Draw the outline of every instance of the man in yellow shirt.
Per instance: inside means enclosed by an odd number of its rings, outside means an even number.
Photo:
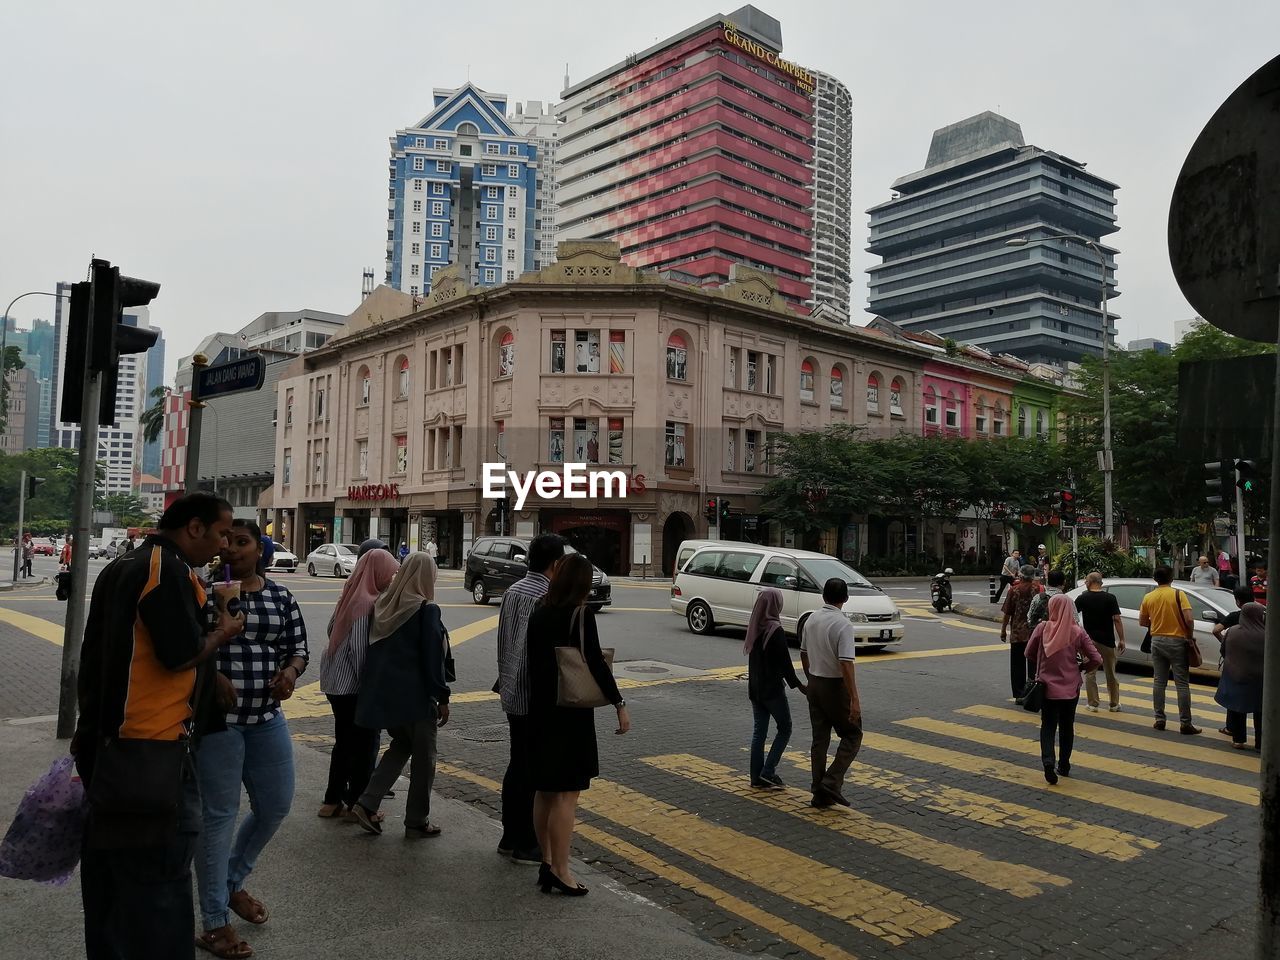
[[[1166,687],[1171,673],[1175,684],[1179,710],[1180,734],[1195,735],[1202,731],[1192,724],[1189,678],[1188,642],[1194,642],[1194,621],[1189,600],[1185,593],[1172,587],[1173,570],[1162,565],[1153,572],[1157,587],[1144,597],[1139,612],[1139,624],[1150,629],[1154,683],[1153,688],[1154,728],[1161,731],[1166,727],[1165,704]]]

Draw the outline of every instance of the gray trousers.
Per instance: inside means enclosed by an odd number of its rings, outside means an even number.
[[[1155,720],[1165,720],[1165,696],[1167,686],[1171,672],[1176,690],[1180,723],[1187,726],[1192,723],[1187,642],[1184,638],[1153,635],[1151,642],[1151,654],[1154,674],[1153,695],[1153,707]]]
[[[410,726],[390,729],[391,741],[378,764],[359,803],[368,810],[377,811],[383,798],[393,786],[405,767],[410,762],[410,783],[406,805],[405,827],[424,827],[429,821],[430,797],[435,774],[437,753],[437,712],[433,705],[430,716]]]
[[[808,700],[813,739],[811,752],[812,790],[816,794],[821,790],[840,795],[846,771],[859,752],[863,736],[862,726],[849,720],[850,699],[842,678],[814,677],[810,678],[808,685]],[[833,727],[840,737],[835,757],[828,766],[827,756]]]

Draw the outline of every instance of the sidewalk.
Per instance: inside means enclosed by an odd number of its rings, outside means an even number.
[[[16,582],[10,579],[0,579],[0,592],[6,592],[16,590],[24,590],[48,585],[52,582],[47,577],[41,576],[32,578],[20,579]]]
[[[485,815],[460,802],[432,796],[432,817],[445,831],[439,839],[408,842],[402,839],[403,782],[385,806],[387,832],[379,838],[364,833],[355,825],[314,817],[327,775],[327,754],[296,743],[297,791],[293,810],[251,877],[250,890],[268,905],[272,919],[261,929],[242,922],[237,928],[262,960],[376,956],[379,960],[518,957],[620,960],[660,957],[726,960],[738,954],[698,938],[683,921],[613,883],[587,866],[575,863],[575,873],[592,891],[584,899],[541,894],[534,888],[535,870],[510,864],[495,854],[499,827]],[[4,955],[66,959],[84,957],[78,877],[62,889],[0,878],[0,916],[6,917]],[[0,725],[0,834],[7,828],[21,795],[66,748],[53,739],[53,724]]]

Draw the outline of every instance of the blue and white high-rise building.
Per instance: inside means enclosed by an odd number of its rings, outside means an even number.
[[[425,297],[437,270],[456,263],[471,286],[487,286],[517,279],[521,273],[538,268],[538,244],[545,231],[539,221],[552,186],[540,172],[537,136],[517,134],[507,117],[507,96],[487,93],[469,83],[455,90],[436,89],[433,111],[413,127],[400,130],[390,140],[386,283],[404,292]]]

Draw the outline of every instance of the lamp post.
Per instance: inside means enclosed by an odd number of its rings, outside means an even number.
[[[1101,274],[1101,307],[1103,323],[1102,383],[1103,401],[1103,448],[1101,456],[1101,466],[1104,484],[1104,524],[1106,539],[1114,539],[1112,484],[1112,461],[1110,395],[1110,327],[1108,308],[1107,255],[1101,244],[1090,238],[1077,234],[1056,234],[1037,238],[1017,237],[1006,240],[1006,246],[1021,247],[1057,240],[1069,240],[1078,242],[1090,248],[1098,258]]]
[[[5,310],[3,317],[0,317],[0,382],[4,383],[0,388],[7,394],[8,390],[7,379],[7,371],[3,371],[3,362],[7,349],[7,334],[10,318],[10,312],[15,304],[26,297],[36,295],[53,297],[63,299],[69,299],[69,295],[46,291],[29,291],[19,295],[11,300]]]

